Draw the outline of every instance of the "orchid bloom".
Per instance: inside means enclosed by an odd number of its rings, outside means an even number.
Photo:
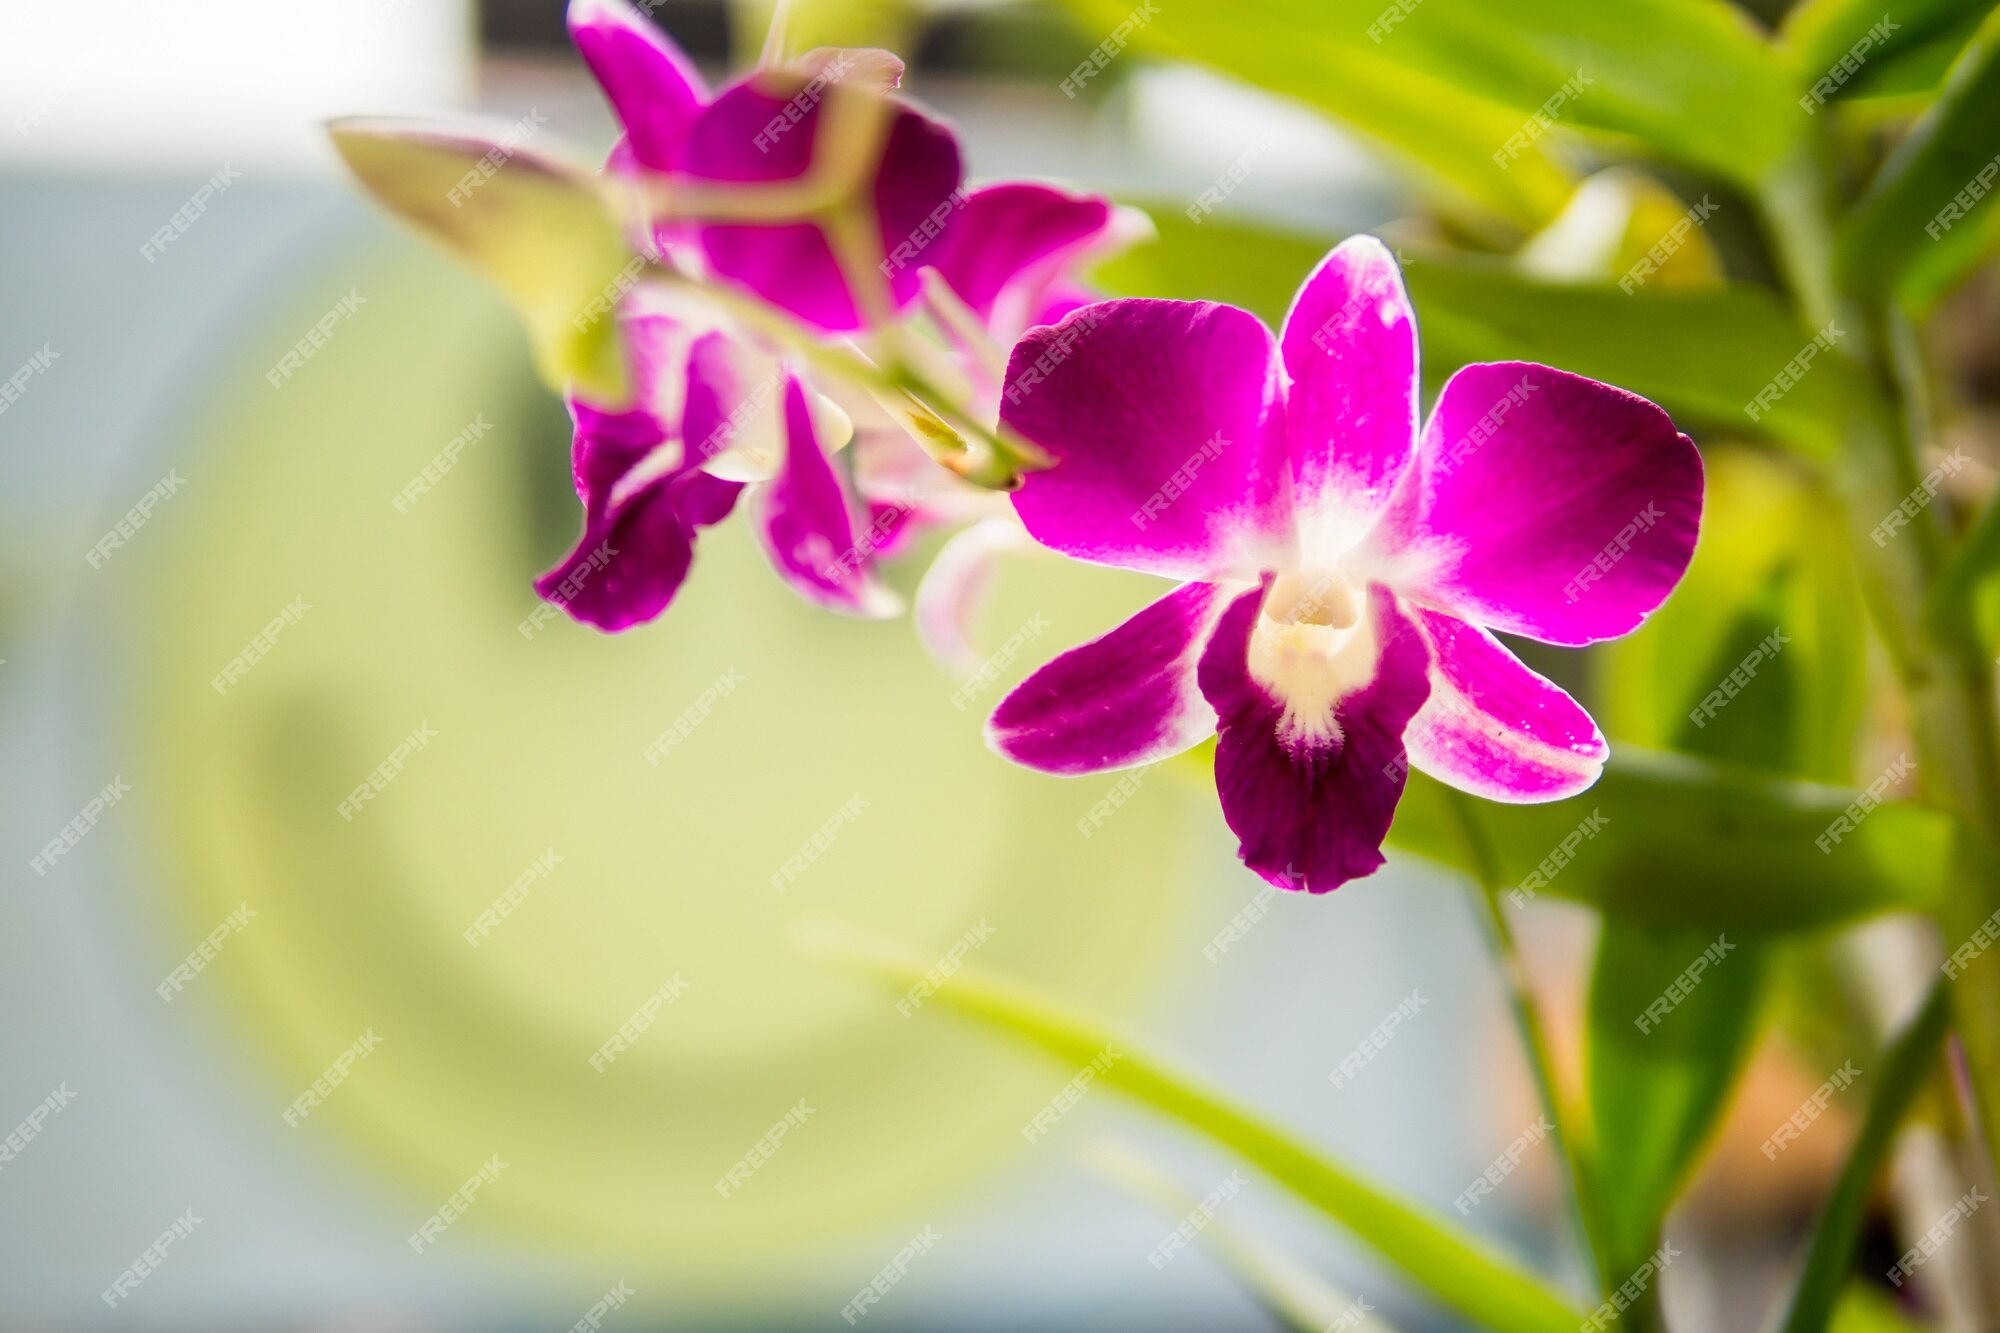
[[[584,622],[615,632],[658,617],[688,575],[699,530],[724,519],[746,492],[758,536],[775,569],[802,595],[825,608],[868,617],[897,614],[901,602],[875,577],[876,560],[894,555],[924,525],[969,522],[1005,503],[937,468],[897,419],[859,389],[813,374],[711,304],[644,280],[620,302],[619,320],[635,395],[631,405],[612,411],[572,395],[573,473],[585,510],[583,537],[570,555],[537,582],[538,592]],[[957,143],[943,125],[895,103],[871,191],[875,234],[887,238],[908,223],[908,241],[885,241],[878,268],[898,310],[910,307],[927,284],[941,312],[949,381],[997,412],[1001,351],[1034,321],[1057,317],[1088,298],[1071,275],[1075,264],[1131,230],[1131,218],[1102,200],[1031,183],[1003,183],[961,192]],[[624,0],[572,0],[568,18],[576,43],[625,129],[606,171],[705,182],[769,182],[806,172],[817,150],[821,101],[843,79],[881,96],[901,79],[902,63],[886,52],[825,50],[735,83],[711,99],[685,56]],[[659,226],[649,238],[672,264],[733,281],[822,336],[860,329],[860,306],[819,222],[804,219],[718,224],[682,219]],[[960,579],[964,558],[946,561],[923,597],[932,622],[961,623],[983,570]],[[853,483],[828,455],[856,441]]]
[[[833,154],[836,145],[821,142],[829,102],[841,92],[882,98],[877,163],[856,201],[882,252],[873,258],[894,311],[912,304],[920,289],[919,259],[945,239],[960,202],[962,170],[958,140],[942,122],[887,94],[900,83],[904,65],[887,51],[833,49],[816,51],[784,66],[760,69],[711,96],[692,62],[626,0],[572,0],[566,16],[574,44],[602,88],[625,132],[606,165],[609,172],[624,177],[650,176],[692,187],[763,186],[798,181]],[[698,255],[708,270],[823,332],[848,332],[864,327],[864,299],[854,291],[821,218],[667,221],[658,226],[652,239],[664,253]]]
[[[1056,456],[1056,467],[1030,476],[1012,501],[1034,539],[1071,557],[1166,576],[1181,585],[1101,638],[1055,658],[1002,701],[988,724],[989,742],[1010,760],[1069,776],[1152,763],[1218,735],[1214,780],[1245,864],[1276,885],[1322,893],[1374,870],[1410,764],[1451,786],[1500,802],[1535,802],[1570,796],[1595,782],[1609,751],[1584,708],[1505,649],[1492,631],[1574,646],[1627,634],[1664,600],[1687,568],[1700,524],[1703,468],[1695,446],[1654,403],[1589,379],[1530,363],[1471,364],[1450,377],[1420,432],[1416,323],[1394,260],[1377,240],[1359,236],[1335,248],[1302,286],[1277,339],[1248,311],[1206,302],[1118,300],[1088,307],[1024,337],[1009,362],[1003,419]]]

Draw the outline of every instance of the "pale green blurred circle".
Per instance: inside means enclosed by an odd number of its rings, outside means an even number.
[[[1041,559],[1008,568],[988,638],[1046,618],[991,688],[962,710],[951,699],[962,682],[922,656],[907,622],[855,623],[808,609],[770,574],[739,520],[703,539],[693,582],[662,623],[610,638],[560,620],[529,639],[516,628],[537,604],[527,582],[574,534],[560,411],[531,380],[521,342],[498,302],[440,258],[400,255],[347,267],[366,303],[281,390],[254,376],[187,457],[181,515],[158,539],[137,619],[151,786],[172,792],[162,830],[187,929],[201,934],[242,901],[258,914],[209,969],[236,1031],[270,1069],[253,1090],[276,1118],[344,1050],[371,1029],[381,1042],[293,1133],[382,1173],[416,1225],[494,1153],[508,1164],[459,1226],[675,1268],[681,1280],[738,1281],[830,1238],[922,1217],[1025,1149],[1018,1130],[1069,1075],[929,1008],[905,1019],[889,996],[797,951],[795,923],[830,918],[935,957],[985,919],[994,934],[973,956],[1116,1015],[1142,996],[1189,900],[1196,845],[1215,818],[1202,783],[1161,775],[1087,838],[1076,824],[1117,778],[1064,781],[1014,770],[984,748],[979,721],[1004,688],[1045,658],[1108,627],[1154,587]],[[438,736],[350,823],[335,808],[407,734],[428,722]],[[390,499],[478,414],[491,428],[407,514]],[[813,1115],[728,1199],[715,1182],[803,1098]],[[225,696],[210,680],[296,597],[311,607]],[[601,1073],[588,1060],[647,998],[678,975],[687,989]],[[562,860],[475,949],[461,934],[550,848]],[[731,668],[741,678],[657,767],[641,754]],[[855,795],[865,803],[783,894],[770,877]],[[296,333],[279,326],[261,367]]]

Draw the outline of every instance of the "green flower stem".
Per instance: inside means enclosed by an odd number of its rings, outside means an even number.
[[[2000,715],[1996,715],[1992,664],[1970,631],[1965,608],[1939,605],[1934,592],[1947,581],[1946,544],[1935,505],[1924,506],[1908,525],[1878,542],[1874,527],[1921,488],[1915,445],[1927,428],[1911,419],[1912,408],[1923,401],[1907,337],[1899,339],[1893,302],[1866,308],[1851,300],[1843,306],[1833,278],[1825,177],[1807,161],[1769,184],[1760,199],[1772,242],[1809,318],[1821,310],[1841,310],[1858,336],[1841,345],[1892,405],[1891,412],[1857,407],[1850,421],[1835,480],[1845,502],[1865,597],[1905,691],[1916,748],[1919,779],[1929,803],[1957,817],[1951,877],[1937,914],[1949,951],[2000,911]],[[2000,960],[1962,968],[1954,983],[1954,1010],[1966,1058],[1967,1074],[1990,1160],[2000,1160]]]
[[[1508,1001],[1542,1103],[1554,1128],[1553,1137],[1568,1175],[1570,1212],[1578,1243],[1602,1295],[1617,1285],[1622,1276],[1607,1271],[1611,1256],[1598,1223],[1594,1182],[1577,1127],[1578,1119],[1561,1095],[1552,1048],[1536,1002],[1516,937],[1498,902],[1502,879],[1493,849],[1470,798],[1452,789],[1447,796],[1465,839],[1476,873],[1472,892],[1478,908],[1477,915],[1507,995]]]
[[[1575,1333],[1584,1318],[1540,1279],[1517,1269],[1485,1245],[1328,1160],[1284,1130],[1267,1123],[1099,1027],[1016,984],[968,966],[938,988],[928,1001],[1039,1048],[1071,1068],[1099,1068],[1098,1082],[1112,1086],[1236,1154],[1363,1241],[1440,1302],[1494,1333]],[[821,928],[802,941],[817,952],[872,976],[900,993],[924,977],[928,963],[844,931]]]

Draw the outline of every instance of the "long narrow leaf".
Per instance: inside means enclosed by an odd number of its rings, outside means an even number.
[[[1815,1228],[1811,1244],[1782,1333],[1824,1333],[1839,1302],[1857,1244],[1867,1192],[1885,1158],[1898,1126],[1939,1054],[1948,1023],[1948,989],[1940,982],[1882,1058],[1859,1134]]]
[[[1499,1333],[1575,1333],[1582,1317],[1539,1279],[1522,1272],[1479,1242],[1334,1163],[1287,1132],[1269,1124],[1088,1021],[1017,984],[967,966],[936,990],[930,1001],[1037,1048],[1073,1067],[1097,1066],[1102,1081],[1239,1156],[1352,1233],[1444,1305]],[[900,992],[923,977],[928,964],[843,931],[822,928],[803,941],[816,951],[874,976]]]

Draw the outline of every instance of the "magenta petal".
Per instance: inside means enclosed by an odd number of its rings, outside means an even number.
[[[868,195],[883,251],[875,257],[898,311],[913,301],[920,287],[920,267],[949,235],[958,210],[962,168],[956,137],[946,127],[902,103],[893,103],[881,162]],[[685,159],[688,175],[724,182],[782,181],[801,176],[811,164],[825,104],[836,93],[809,93],[810,84],[797,77],[770,72],[725,90],[694,127]],[[711,224],[700,228],[700,242],[714,271],[822,330],[846,333],[864,322],[824,232],[814,223]],[[839,96],[872,95],[849,89]]]
[[[1433,652],[1430,695],[1403,737],[1413,766],[1433,777],[1483,798],[1512,803],[1549,801],[1575,795],[1597,781],[1609,748],[1590,715],[1560,688],[1526,667],[1487,631],[1437,612],[1416,612]]]
[[[1291,516],[1276,350],[1270,333],[1253,315],[1225,304],[1120,299],[1086,307],[1054,326],[1033,328],[1012,350],[1001,407],[1005,424],[1055,455],[1056,467],[1030,474],[1012,501],[1030,533],[1045,546],[1081,559],[1189,580],[1256,576],[1289,541]]]
[[[804,597],[828,608],[865,616],[892,615],[898,609],[894,598],[873,578],[871,553],[857,535],[846,492],[815,432],[802,382],[788,376],[782,393],[787,446],[784,463],[776,476],[758,490],[755,507],[758,534],[777,571]]]
[[[1552,643],[1579,645],[1627,633],[1664,600],[1682,576],[1694,549],[1702,507],[1703,468],[1697,449],[1659,407],[1636,395],[1583,377],[1526,362],[1465,366],[1446,384],[1422,437],[1419,458],[1370,540],[1403,594],[1476,623]]]
[[[625,131],[624,152],[639,165],[657,172],[678,167],[685,142],[706,99],[703,81],[687,59],[656,26],[623,0],[570,0],[567,23],[575,46],[604,92]]]
[[[934,264],[956,295],[985,323],[1009,331],[1010,337],[1030,326],[1050,305],[1045,294],[1073,257],[1105,236],[1114,215],[1109,202],[1098,196],[1072,194],[1043,184],[1004,181],[970,191],[950,249]]]
[[[1226,602],[1226,590],[1210,583],[1189,583],[1153,603],[1110,632],[1053,659],[1003,699],[987,724],[988,744],[1011,761],[1046,772],[1072,776],[1155,762],[1186,750],[1213,733],[1216,721],[1196,682],[1201,651]]]
[[[1280,729],[1285,707],[1252,676],[1248,666],[1250,642],[1262,609],[1263,589],[1246,593],[1231,603],[1199,664],[1200,687],[1220,720],[1214,775],[1225,818],[1239,839],[1243,862],[1275,886],[1323,894],[1382,865],[1381,847],[1407,779],[1402,734],[1426,699],[1428,650],[1420,631],[1398,608],[1392,595],[1378,585],[1369,598],[1380,650],[1374,678],[1335,704],[1338,737],[1322,741],[1284,739]]]
[[[1361,537],[1371,520],[1386,504],[1414,454],[1418,428],[1418,345],[1414,316],[1393,256],[1377,239],[1366,235],[1350,238],[1331,251],[1302,286],[1287,317],[1280,342],[1289,381],[1286,418],[1290,453],[1297,482],[1298,519],[1307,564],[1326,564]]]

